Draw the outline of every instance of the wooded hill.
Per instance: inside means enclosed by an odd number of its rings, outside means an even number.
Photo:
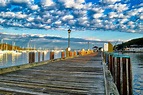
[[[125,47],[129,47],[134,46],[143,47],[143,37],[141,38],[133,39],[127,42],[120,44],[117,45],[113,48],[116,48],[118,50],[124,49]]]

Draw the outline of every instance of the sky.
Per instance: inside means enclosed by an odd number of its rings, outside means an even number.
[[[1,39],[3,39],[8,42],[16,40],[16,38],[14,39],[9,36],[7,35],[12,35],[16,37],[20,35],[19,37],[23,37],[23,35],[30,35],[31,38],[28,40],[30,41],[34,35],[38,36],[37,40],[42,37],[57,37],[59,41],[59,39],[66,39],[66,41],[68,36],[67,30],[71,28],[71,38],[78,39],[76,40],[70,40],[74,42],[73,43],[79,40],[79,38],[82,44],[84,40],[87,44],[90,40],[92,44],[99,45],[97,42],[101,42],[100,46],[106,41],[114,42],[114,44],[124,42],[129,40],[132,39],[143,37],[143,0],[0,0],[0,27]],[[52,47],[60,47],[53,43],[51,43]],[[5,38],[3,37],[8,37],[7,36],[10,38]],[[26,39],[28,38],[22,38],[24,39],[22,40]],[[26,36],[24,37],[28,37],[30,36]],[[21,45],[23,44],[19,44],[17,45]],[[43,42],[45,41],[44,39]]]

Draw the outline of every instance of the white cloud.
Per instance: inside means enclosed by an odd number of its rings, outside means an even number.
[[[45,22],[48,24],[49,24],[53,21],[50,19],[49,19]]]
[[[143,20],[143,13],[140,17],[141,20]]]
[[[111,9],[113,9],[117,11],[118,12],[122,12],[128,9],[128,8],[127,4],[124,4],[118,3],[116,4],[107,6]]]
[[[75,10],[73,13],[78,16],[81,17],[82,16],[86,16],[87,12],[87,10]]]
[[[28,21],[30,22],[34,20],[34,18],[32,17],[28,17],[27,20]]]
[[[92,8],[92,10],[99,13],[103,13],[104,11],[104,9],[98,6],[99,7]]]
[[[74,0],[58,0],[63,3],[64,3],[65,7],[68,8],[72,8],[75,2]]]
[[[101,13],[97,13],[92,16],[95,18],[99,18],[103,16],[103,14]]]
[[[25,14],[20,13],[22,12],[13,13],[15,12],[1,12],[0,15],[1,16],[5,18],[8,17],[8,18],[12,18],[17,17],[15,18],[22,19],[27,17],[27,15]]]
[[[85,2],[85,0],[76,0],[76,3],[80,3],[80,4]]]
[[[109,18],[114,18],[118,17],[118,14],[115,12],[110,12],[109,14]]]
[[[130,21],[129,20],[128,25],[130,25],[130,26],[134,24],[134,22]]]
[[[60,21],[56,21],[55,24],[57,25],[61,25],[62,22]]]
[[[70,20],[74,18],[73,15],[66,15],[61,19],[64,21]]]
[[[63,3],[64,3],[64,4],[66,8],[69,8],[82,9],[87,7],[83,4],[82,3],[86,2],[83,0],[58,0]]]
[[[103,40],[93,37],[89,37],[91,38],[85,38],[86,40],[97,41],[101,41]]]
[[[120,22],[122,24],[127,22],[129,20],[127,19],[121,19]]]
[[[108,4],[113,4],[122,0],[100,0],[100,2]]]
[[[51,0],[41,0],[41,3],[45,6],[50,7],[48,6],[53,6],[55,3]]]
[[[0,0],[0,7],[4,7],[10,2],[8,0]]]
[[[5,21],[5,20],[0,18],[0,24],[4,23]]]
[[[25,14],[20,13],[22,12],[17,12],[15,15],[16,18],[21,19],[26,18],[28,16]]]
[[[17,3],[21,3],[32,4],[30,3],[34,0],[9,0],[12,2]]]
[[[45,29],[50,29],[52,27],[50,26],[45,26]]]
[[[30,5],[30,8],[33,10],[37,10],[39,8],[38,5]]]
[[[69,20],[69,24],[72,25],[74,25],[76,21],[77,20]]]

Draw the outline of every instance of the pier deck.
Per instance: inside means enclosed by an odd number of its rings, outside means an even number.
[[[105,87],[103,69],[101,55],[96,53],[92,54],[78,57],[65,60],[62,61],[52,62],[45,65],[30,68],[12,72],[0,75],[0,95],[2,94],[15,95],[33,95],[31,94],[38,95],[105,95]]]

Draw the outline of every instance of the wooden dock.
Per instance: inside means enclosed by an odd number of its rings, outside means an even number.
[[[0,95],[48,95],[105,95],[105,88],[104,77],[102,61],[101,54],[99,53],[94,53],[89,55],[72,58],[60,61],[48,63],[48,64],[40,66],[30,68],[16,71],[0,75]]]

